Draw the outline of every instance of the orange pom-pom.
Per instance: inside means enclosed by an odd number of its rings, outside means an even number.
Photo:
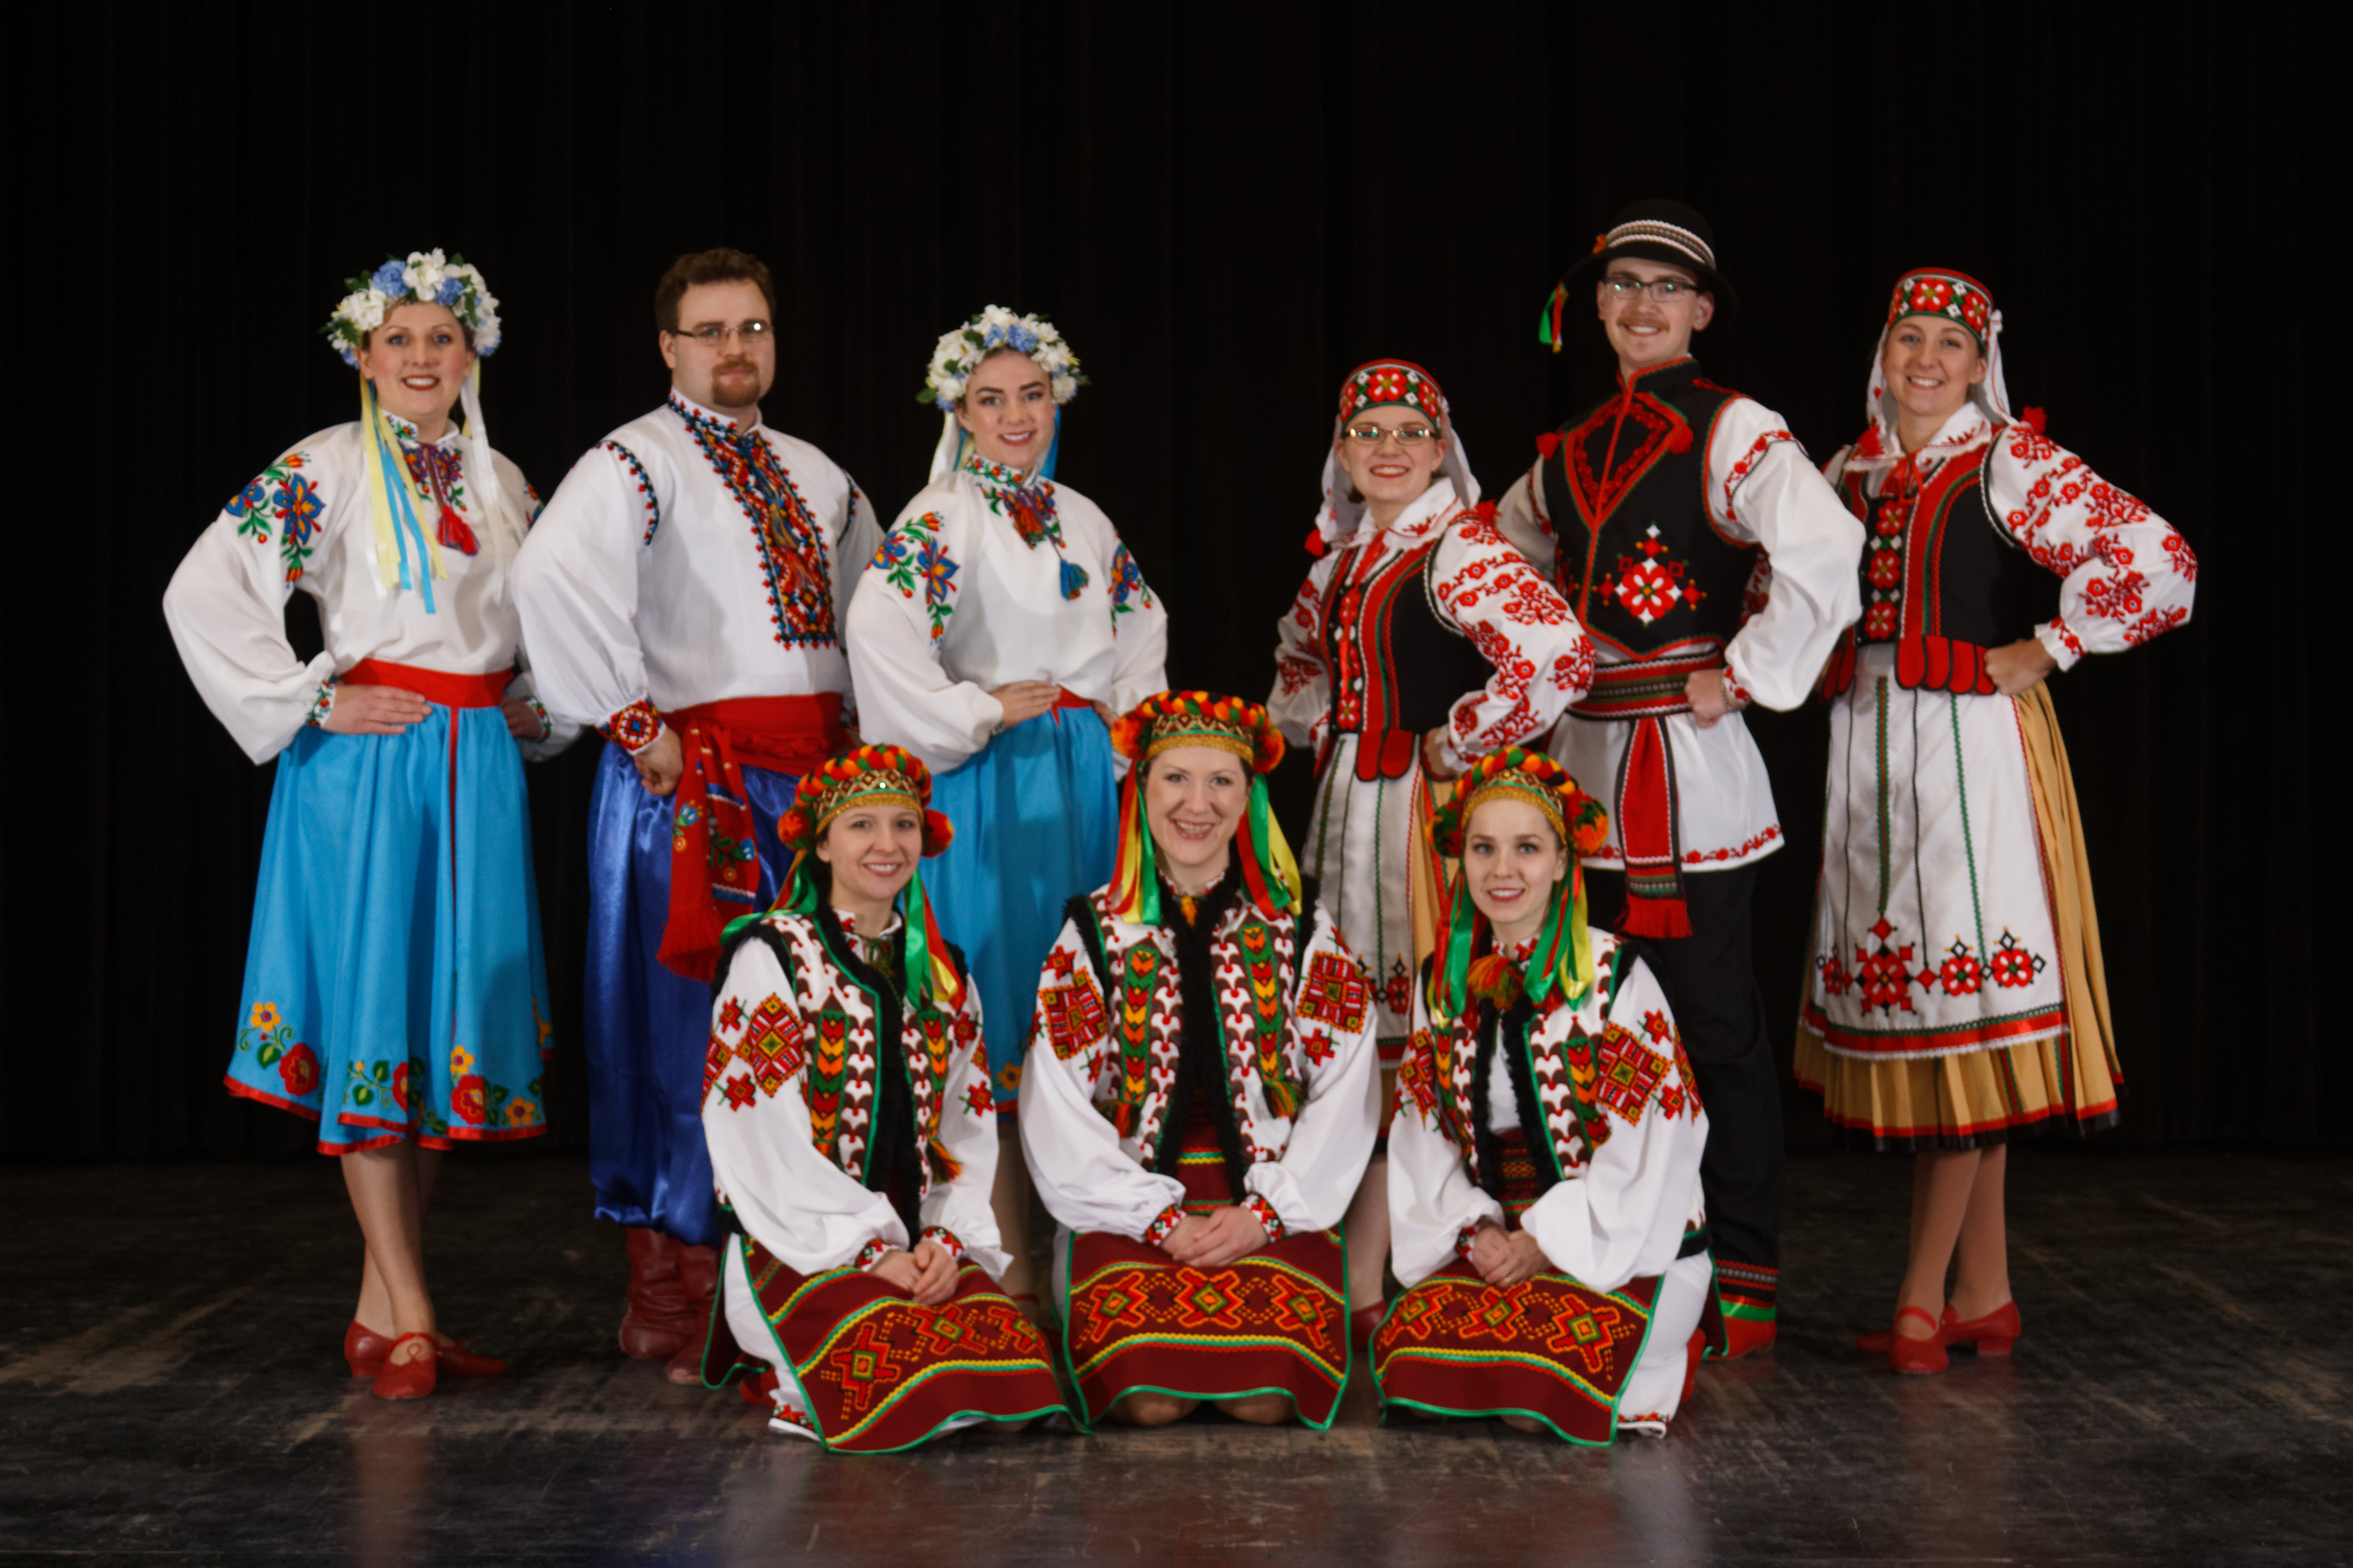
[[[1518,978],[1509,962],[1500,954],[1491,952],[1472,962],[1468,968],[1467,980],[1471,993],[1493,1007],[1501,1008],[1509,1006]]]
[[[938,810],[927,808],[923,815],[923,853],[927,857],[939,855],[951,846],[954,837],[954,827],[950,819]]]

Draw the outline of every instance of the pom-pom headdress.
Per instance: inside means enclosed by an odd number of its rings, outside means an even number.
[[[1604,847],[1609,836],[1609,819],[1600,801],[1584,792],[1560,764],[1543,753],[1512,746],[1482,758],[1461,777],[1454,797],[1435,814],[1432,837],[1440,855],[1459,858],[1467,829],[1479,806],[1494,799],[1515,799],[1536,806],[1568,852],[1568,873],[1557,883],[1534,952],[1522,973],[1514,974],[1508,961],[1493,951],[1493,930],[1470,896],[1465,879],[1459,871],[1450,895],[1450,918],[1440,931],[1431,971],[1430,1005],[1440,1018],[1459,1018],[1474,994],[1499,1007],[1509,1006],[1516,991],[1540,1007],[1556,990],[1567,1005],[1581,1005],[1596,981],[1580,858]]]
[[[969,377],[990,354],[1006,348],[1027,355],[1046,374],[1056,412],[1054,435],[1036,476],[1051,479],[1059,445],[1060,406],[1071,401],[1088,378],[1080,373],[1080,362],[1052,322],[1034,314],[1018,315],[993,303],[939,338],[916,401],[939,407],[944,416],[943,433],[931,467],[931,479],[954,471],[961,458],[965,436],[956,416],[956,405],[965,395]]]
[[[387,259],[370,275],[346,279],[347,292],[322,331],[346,363],[356,365],[358,353],[394,309],[409,302],[446,306],[470,331],[476,359],[460,390],[471,491],[484,518],[496,514],[502,499],[480,403],[480,361],[496,352],[502,339],[497,302],[475,267],[438,249]],[[413,587],[421,591],[428,612],[434,609],[433,579],[447,577],[433,535],[422,528],[405,479],[399,439],[378,399],[374,381],[362,377],[362,420],[371,448],[368,480],[380,580],[385,592]]]
[[[1142,810],[1140,776],[1145,763],[1164,752],[1181,747],[1211,747],[1241,758],[1252,770],[1246,813],[1238,826],[1234,847],[1251,900],[1267,918],[1299,906],[1303,891],[1296,860],[1270,808],[1264,777],[1284,756],[1284,741],[1261,705],[1201,691],[1169,692],[1148,698],[1111,727],[1113,748],[1134,764],[1123,787],[1118,853],[1111,887],[1111,915],[1132,923],[1158,924],[1162,921],[1155,848]]]
[[[821,898],[815,871],[817,845],[834,820],[853,808],[897,805],[922,814],[922,854],[927,858],[944,851],[953,840],[953,826],[944,815],[928,807],[933,781],[925,765],[907,751],[892,745],[866,745],[830,760],[802,775],[793,804],[779,821],[780,838],[792,856],[780,904],[794,913],[813,913]],[[926,992],[941,1007],[953,1011],[961,1001],[962,984],[939,930],[918,871],[903,891],[902,970],[911,992]]]

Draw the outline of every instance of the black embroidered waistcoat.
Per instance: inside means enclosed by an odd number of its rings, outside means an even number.
[[[1446,724],[1462,694],[1483,687],[1493,671],[1466,634],[1440,612],[1433,574],[1441,528],[1423,543],[1398,552],[1384,562],[1378,539],[1343,552],[1325,595],[1321,632],[1325,665],[1332,676],[1331,732],[1360,735],[1356,771],[1365,780],[1402,777],[1409,771],[1422,733]]]
[[[1590,636],[1637,658],[1695,640],[1725,646],[1741,626],[1744,591],[1756,563],[1757,545],[1721,533],[1705,509],[1706,457],[1715,421],[1737,394],[1701,377],[1697,362],[1687,357],[1641,373],[1620,394],[1544,441],[1545,506],[1557,543],[1556,574],[1559,587]]]

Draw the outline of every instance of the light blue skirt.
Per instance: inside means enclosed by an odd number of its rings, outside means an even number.
[[[546,1131],[540,1079],[552,1037],[522,760],[500,710],[428,706],[426,718],[399,735],[341,735],[306,727],[280,756],[265,837],[235,1050],[226,1079],[229,1091],[318,1121],[320,1152],[339,1155],[409,1139],[427,1147],[529,1137]]]
[[[980,996],[994,1099],[1002,1117],[1012,1118],[1042,965],[1060,930],[1067,901],[1109,882],[1116,853],[1117,789],[1108,729],[1092,710],[1062,707],[1003,731],[969,762],[934,781],[932,803],[955,826],[951,847],[921,869],[942,933],[963,950]]]

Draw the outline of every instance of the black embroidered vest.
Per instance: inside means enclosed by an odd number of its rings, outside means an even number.
[[[1324,598],[1321,637],[1325,664],[1332,676],[1331,732],[1360,735],[1356,771],[1363,780],[1404,777],[1413,763],[1421,734],[1447,723],[1455,702],[1487,683],[1492,668],[1466,635],[1439,612],[1433,573],[1440,529],[1425,542],[1375,566],[1378,542],[1347,549],[1342,555]]]
[[[1860,566],[1863,619],[1845,633],[1824,674],[1822,692],[1834,697],[1852,687],[1859,646],[1894,643],[1897,682],[1901,687],[1990,695],[1997,689],[1984,666],[1986,650],[2031,635],[2035,625],[2052,613],[2055,584],[2000,529],[1982,479],[1989,445],[1944,460],[1925,480],[1914,480],[1901,468],[1888,475],[1876,500],[1866,493],[1867,475],[1849,468],[1837,486],[1843,500],[1866,528],[1866,542]]]
[[[1557,543],[1556,575],[1561,591],[1589,634],[1621,652],[1639,658],[1672,646],[1704,639],[1721,649],[1741,626],[1744,591],[1755,564],[1757,546],[1720,533],[1705,510],[1706,457],[1715,419],[1738,394],[1702,378],[1695,360],[1687,358],[1640,374],[1630,389],[1544,441],[1545,506]]]

